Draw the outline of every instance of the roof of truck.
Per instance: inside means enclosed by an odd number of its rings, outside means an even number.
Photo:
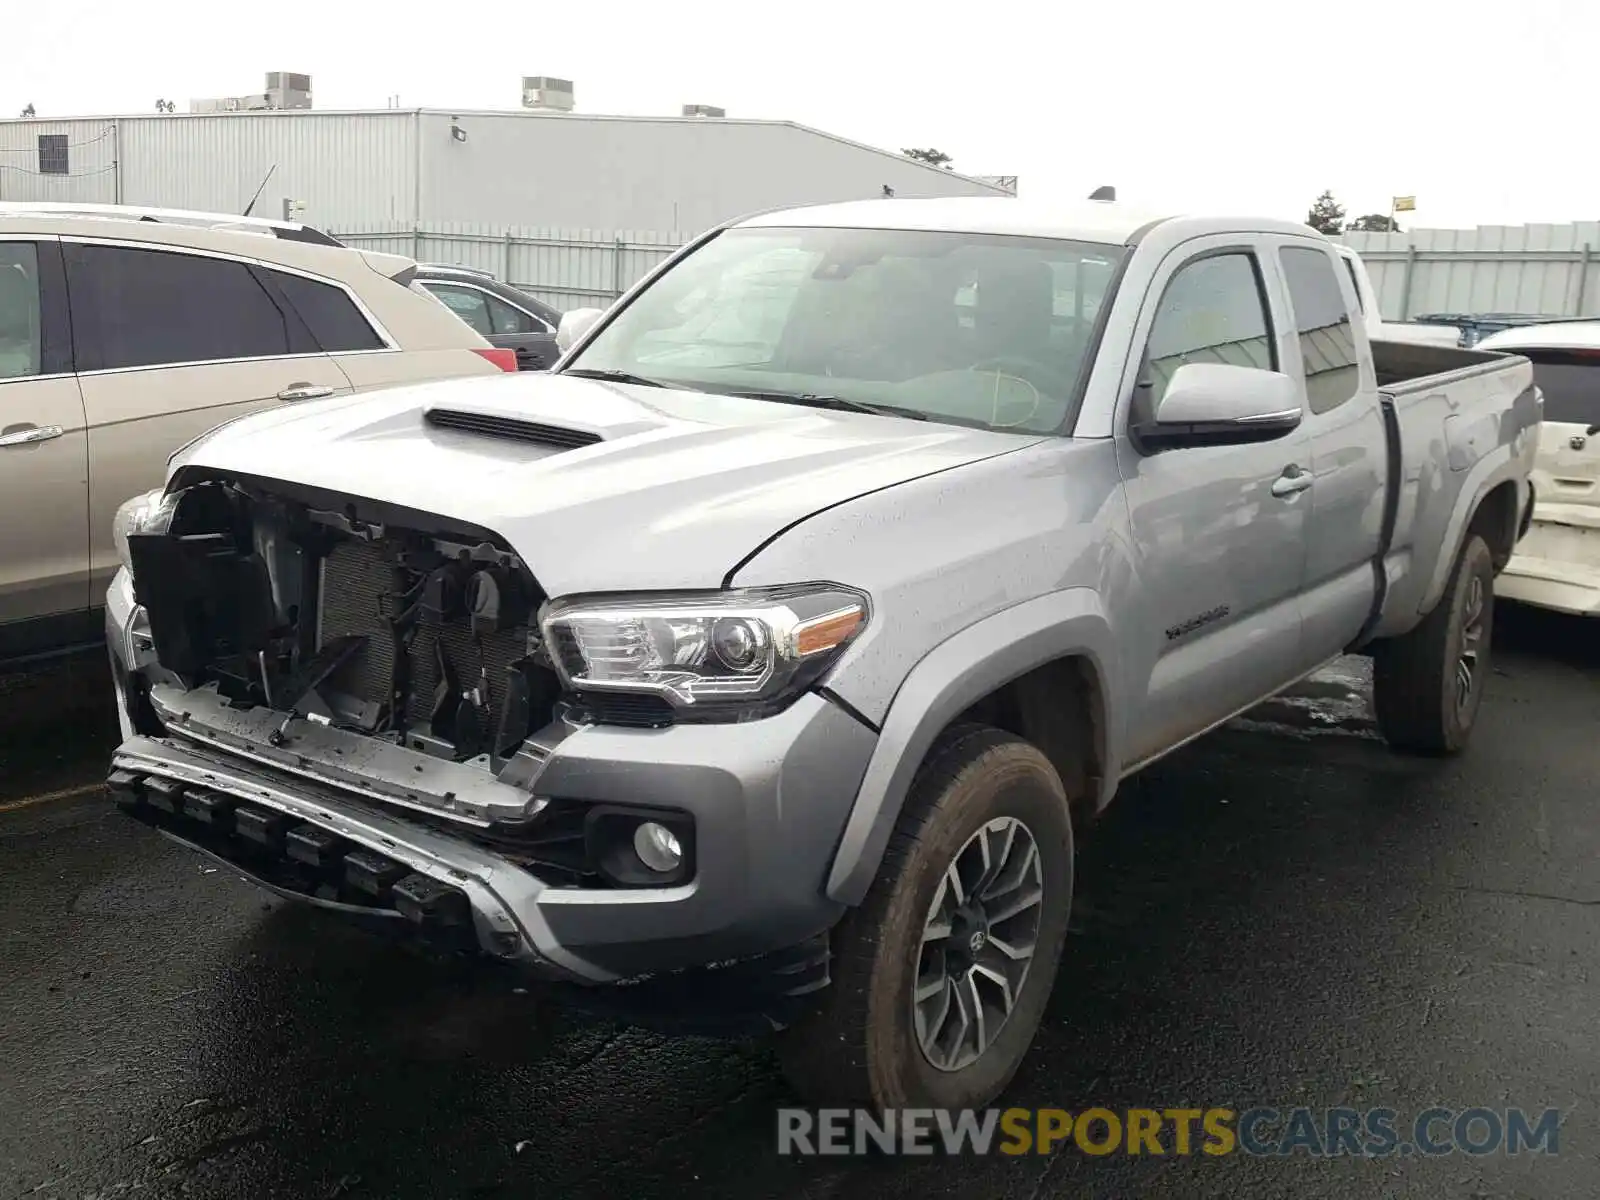
[[[1152,225],[1171,220],[1195,221],[1198,233],[1207,231],[1199,226],[1215,226],[1217,231],[1244,230],[1305,235],[1309,227],[1292,222],[1254,216],[1238,217],[1189,214],[1138,209],[1118,201],[1085,201],[1062,203],[1006,197],[955,197],[947,198],[885,198],[767,211],[736,223],[742,226],[810,226],[875,228],[1045,237],[1128,245]]]

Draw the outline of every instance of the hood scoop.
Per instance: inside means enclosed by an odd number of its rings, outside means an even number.
[[[430,408],[423,415],[424,423],[430,427],[542,446],[558,450],[573,450],[601,443],[605,439],[593,431],[569,428],[504,416],[456,409]]]

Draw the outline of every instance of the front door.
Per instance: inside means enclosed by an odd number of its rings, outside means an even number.
[[[1125,625],[1133,634],[1130,677],[1143,699],[1130,708],[1128,768],[1212,726],[1295,679],[1303,664],[1300,605],[1309,497],[1300,484],[1311,468],[1310,438],[1300,428],[1277,440],[1247,445],[1143,451],[1128,431],[1129,422],[1155,410],[1175,369],[1187,362],[1211,362],[1278,370],[1283,356],[1284,316],[1265,284],[1259,243],[1202,238],[1173,252],[1151,285],[1134,346],[1141,351],[1138,382],[1119,420],[1118,455],[1129,511],[1139,607]]]
[[[90,607],[85,420],[78,382],[73,372],[59,242],[52,238],[14,238],[0,235],[0,657],[32,644],[12,637],[21,622],[82,612]]]

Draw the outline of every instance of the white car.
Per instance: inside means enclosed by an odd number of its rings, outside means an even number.
[[[1545,397],[1539,452],[1531,479],[1537,492],[1531,527],[1496,585],[1497,595],[1565,613],[1600,617],[1600,321],[1570,321],[1509,329],[1482,339],[1476,349],[1518,355],[1533,361],[1535,382]]]
[[[253,411],[403,383],[516,370],[513,350],[497,349],[426,294],[409,289],[417,265],[407,258],[353,249],[303,225],[226,215],[126,207],[0,202],[0,661],[96,640],[105,590],[118,565],[112,519],[123,500],[162,484],[168,456],[214,426]]]

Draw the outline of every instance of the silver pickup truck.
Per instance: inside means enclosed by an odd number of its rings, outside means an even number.
[[[1074,884],[1074,846],[1128,775],[1347,652],[1374,657],[1378,726],[1397,750],[1447,755],[1468,742],[1488,672],[1494,581],[1527,524],[1541,404],[1527,360],[1448,348],[1370,343],[1333,246],[1308,228],[1276,220],[1133,216],[1114,202],[1065,211],[1008,198],[855,203],[768,214],[713,230],[600,314],[570,317],[554,371],[406,387],[240,419],[175,454],[164,490],[125,504],[116,527],[124,565],[109,594],[109,636],[124,735],[108,783],[124,810],[278,893],[525,968],[562,986],[747,999],[776,1027],[794,1083],[813,1099],[959,1108],[987,1104],[1009,1081],[1033,1038],[1062,954]]]

